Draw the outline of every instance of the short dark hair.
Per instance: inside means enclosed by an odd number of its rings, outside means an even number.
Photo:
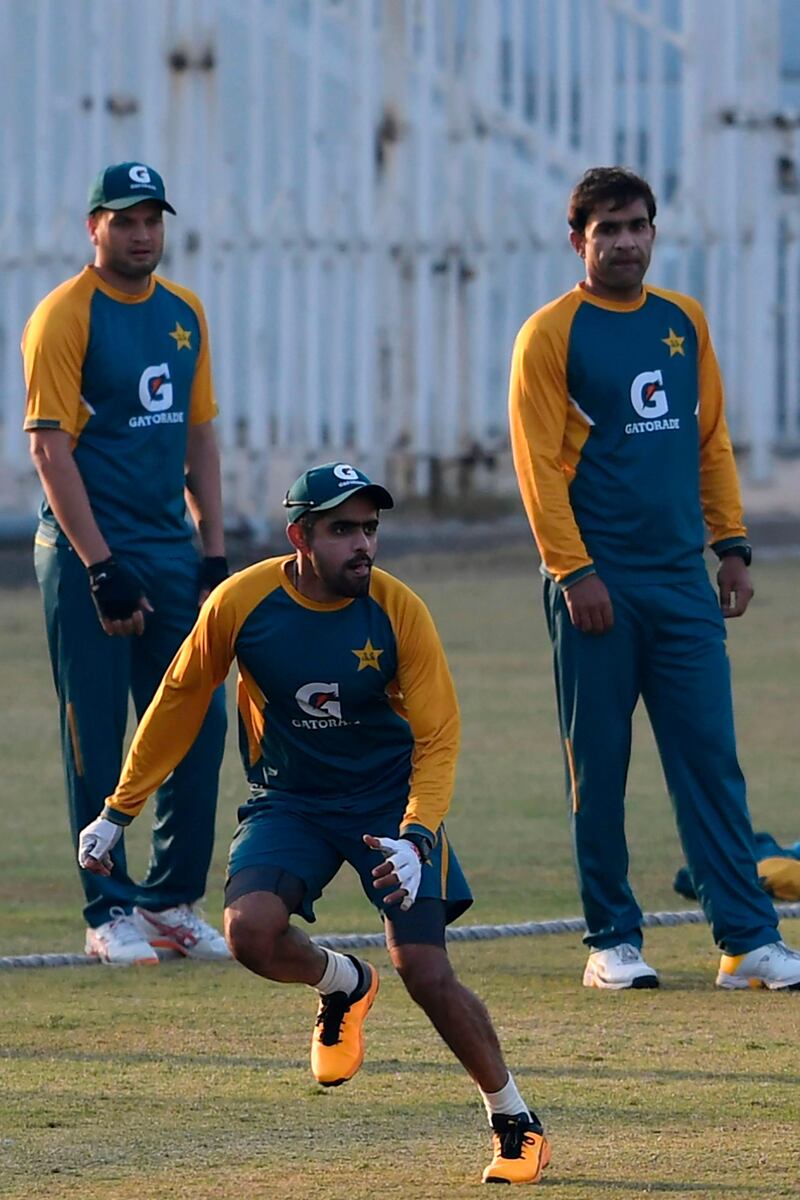
[[[314,511],[307,509],[298,516],[294,518],[291,523],[298,525],[302,530],[307,542],[312,540],[314,529],[319,520],[326,515],[326,511]]]
[[[567,216],[570,227],[578,233],[583,233],[594,209],[600,204],[611,201],[613,209],[621,208],[638,199],[645,201],[650,223],[653,223],[656,213],[656,199],[647,181],[626,168],[615,166],[611,167],[596,167],[588,169],[574,187],[570,196]]]

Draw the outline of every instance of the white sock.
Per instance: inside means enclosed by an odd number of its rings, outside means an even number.
[[[493,1115],[498,1114],[513,1116],[523,1113],[530,1115],[530,1110],[521,1097],[513,1077],[509,1071],[508,1080],[502,1089],[493,1093],[487,1093],[479,1088],[490,1122]]]
[[[357,986],[359,982],[359,973],[354,963],[345,955],[326,949],[327,965],[320,980],[315,986],[317,991],[324,995],[340,991],[349,995]]]

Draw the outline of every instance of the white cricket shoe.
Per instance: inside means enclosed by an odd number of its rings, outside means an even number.
[[[719,971],[716,980],[717,986],[727,989],[766,988],[771,990],[786,989],[800,990],[800,954],[786,946],[781,940],[755,949],[743,955],[734,956],[722,954]]]
[[[654,988],[660,986],[657,972],[645,962],[639,950],[628,942],[607,949],[594,951],[590,954],[584,971],[583,986],[612,990]]]
[[[139,932],[146,937],[151,946],[173,950],[189,958],[209,961],[228,960],[232,957],[223,936],[190,905],[184,904],[156,912],[137,907],[133,910]]]
[[[133,916],[118,907],[111,907],[110,912],[110,920],[95,928],[88,928],[86,932],[85,953],[111,966],[158,965],[158,955],[141,932]]]

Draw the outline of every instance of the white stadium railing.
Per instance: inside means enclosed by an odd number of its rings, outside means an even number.
[[[589,165],[619,161],[647,174],[659,198],[659,240],[652,281],[692,292],[704,300],[727,379],[731,426],[753,480],[768,480],[775,449],[800,447],[800,269],[794,172],[797,126],[779,113],[779,6],[775,0],[140,0],[4,0],[0,5],[0,86],[6,118],[0,127],[0,511],[29,515],[37,492],[20,426],[23,400],[18,344],[25,318],[40,296],[88,260],[82,202],[91,176],[106,162],[138,157],[162,170],[179,217],[171,220],[165,273],[198,290],[209,312],[221,413],[229,520],[260,529],[292,473],[315,459],[352,456],[405,494],[427,496],[439,488],[509,489],[505,417],[507,363],[514,333],[528,312],[574,283],[579,265],[566,241],[565,202],[573,181]]]

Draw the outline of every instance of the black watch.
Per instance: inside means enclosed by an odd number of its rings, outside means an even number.
[[[732,556],[741,558],[747,568],[751,565],[752,557],[752,547],[746,543],[740,543],[735,545],[728,547],[718,552],[718,556],[720,560]]]

